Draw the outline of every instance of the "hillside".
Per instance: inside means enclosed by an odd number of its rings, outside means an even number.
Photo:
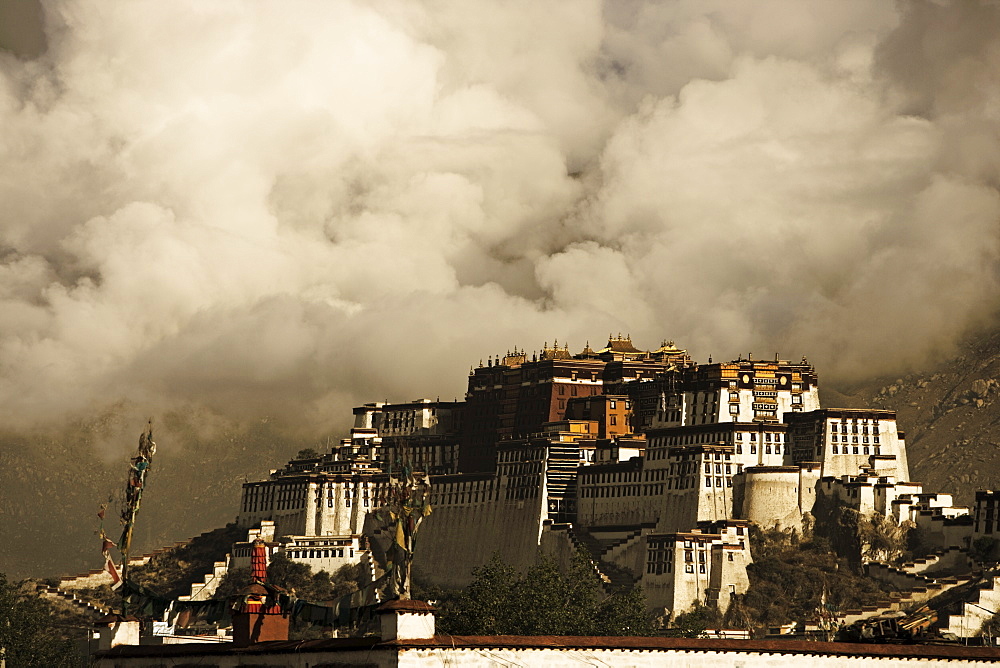
[[[954,493],[956,502],[971,504],[976,489],[1000,488],[1000,469],[995,460],[1000,444],[1000,433],[996,430],[1000,419],[1000,330],[966,344],[957,355],[919,373],[900,377],[877,379],[845,392],[821,390],[822,405],[830,407],[877,407],[897,410],[900,427],[905,429],[911,477],[923,483],[925,491]]]
[[[96,536],[98,507],[114,494],[105,525],[108,534],[117,539],[118,526],[117,511],[128,459],[134,449],[141,428],[129,430],[119,412],[112,412],[87,424],[71,426],[54,433],[24,435],[0,432],[0,519],[4,521],[5,539],[0,547],[0,571],[13,580],[74,574],[101,567],[100,544]],[[232,522],[238,509],[241,487],[246,477],[261,477],[303,445],[284,436],[268,421],[208,430],[200,429],[189,418],[167,416],[154,428],[158,449],[144,494],[134,538],[133,554],[142,554]]]

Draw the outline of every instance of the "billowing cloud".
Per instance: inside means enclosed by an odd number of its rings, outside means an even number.
[[[556,3],[278,2],[105,3],[65,0],[44,4],[47,48],[34,59],[0,54],[0,403],[5,423],[24,424],[86,414],[126,398],[143,415],[190,405],[233,417],[280,413],[318,433],[340,424],[355,401],[461,396],[468,365],[517,345],[530,350],[555,337],[577,349],[610,331],[628,332],[644,347],[670,337],[700,356],[808,354],[825,378],[847,379],[916,365],[984,323],[997,308],[999,46],[998,7],[971,3],[797,2]]]

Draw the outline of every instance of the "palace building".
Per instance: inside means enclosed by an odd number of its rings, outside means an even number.
[[[733,595],[746,592],[750,525],[799,529],[821,500],[921,524],[945,546],[973,528],[943,494],[937,502],[909,479],[904,435],[892,410],[821,408],[816,371],[804,357],[801,361],[744,359],[698,364],[670,341],[645,352],[620,334],[596,351],[588,345],[578,354],[555,342],[530,355],[517,348],[471,369],[465,401],[418,400],[400,404],[370,403],[354,409],[355,427],[350,436],[317,458],[293,461],[263,481],[245,483],[239,523],[249,529],[271,522],[274,541],[292,558],[341,560],[341,548],[378,559],[387,539],[366,519],[377,508],[393,467],[403,460],[431,478],[434,513],[423,523],[414,563],[414,576],[443,587],[464,587],[495,552],[514,566],[528,567],[540,550],[562,560],[583,549],[596,567],[643,589],[652,608],[673,616],[700,604],[727,608]],[[975,530],[981,534],[995,530],[992,495],[977,502]]]

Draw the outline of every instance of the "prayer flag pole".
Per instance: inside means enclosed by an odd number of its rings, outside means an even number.
[[[126,583],[129,564],[129,557],[134,526],[136,518],[141,502],[142,495],[152,458],[156,450],[156,445],[152,438],[152,420],[150,420],[146,431],[141,434],[138,447],[135,456],[131,458],[125,490],[120,519],[123,529],[121,536],[118,542],[118,548],[122,556],[121,577],[122,582]],[[128,594],[128,586],[122,589],[122,614],[127,616]]]

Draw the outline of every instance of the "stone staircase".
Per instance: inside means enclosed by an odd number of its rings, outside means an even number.
[[[94,569],[87,572],[61,577],[57,588],[61,590],[69,590],[83,588],[89,588],[111,583],[111,576],[104,569]],[[178,541],[170,545],[159,548],[143,555],[130,557],[129,562],[129,567],[135,567],[145,565],[154,557],[169,551],[189,545],[193,541],[211,534],[215,529],[204,532],[198,536],[182,541]]]
[[[994,572],[983,575],[961,589],[950,592],[956,600],[944,600],[938,608],[938,620],[934,626],[944,632],[949,632],[960,638],[974,637],[981,631],[983,624],[991,619],[995,614],[1000,613],[1000,573]]]
[[[844,612],[839,621],[849,624],[861,620],[911,608],[924,604],[937,611],[938,618],[932,627],[943,633],[950,633],[960,638],[974,637],[979,633],[983,624],[1000,611],[1000,572],[980,574],[943,575],[962,568],[968,563],[965,551],[957,547],[943,550],[897,567],[874,562],[867,564],[868,574],[901,589],[902,593],[890,595],[889,601],[880,601],[877,605]],[[939,577],[932,577],[932,573],[940,573]]]
[[[655,530],[656,523],[644,523],[635,526],[624,536],[608,544],[599,556],[600,560],[605,562],[616,563],[623,557],[625,552],[630,548],[645,535]]]
[[[617,541],[613,542],[603,541],[595,537],[583,527],[570,524],[551,524],[549,530],[560,531],[566,531],[569,539],[574,546],[584,554],[588,556],[595,573],[600,579],[606,593],[611,594],[619,591],[631,589],[638,580],[629,571],[601,558],[604,553],[611,547],[623,541]]]
[[[54,586],[40,585],[37,590],[40,596],[52,600],[57,600],[69,603],[79,610],[97,619],[107,615],[110,611],[79,598],[71,591],[66,591]]]
[[[907,593],[893,593],[873,605],[863,606],[859,608],[843,611],[838,616],[838,620],[849,625],[857,621],[873,617],[878,617],[895,612],[901,612],[913,606],[920,601],[915,600]]]
[[[199,601],[211,599],[219,586],[228,572],[232,558],[227,552],[223,561],[216,561],[213,565],[213,570],[203,576],[202,580],[192,583],[190,587],[190,594],[178,596],[178,601]]]
[[[922,564],[909,563],[899,567],[873,562],[866,565],[868,576],[884,581],[910,597],[913,603],[922,603],[942,594],[953,588],[969,582],[976,577],[970,574],[935,578],[918,570]]]
[[[954,573],[967,573],[973,571],[976,565],[968,555],[968,550],[958,546],[953,546],[944,549],[938,550],[921,558],[902,564],[899,569],[909,573],[942,573],[946,571]]]

